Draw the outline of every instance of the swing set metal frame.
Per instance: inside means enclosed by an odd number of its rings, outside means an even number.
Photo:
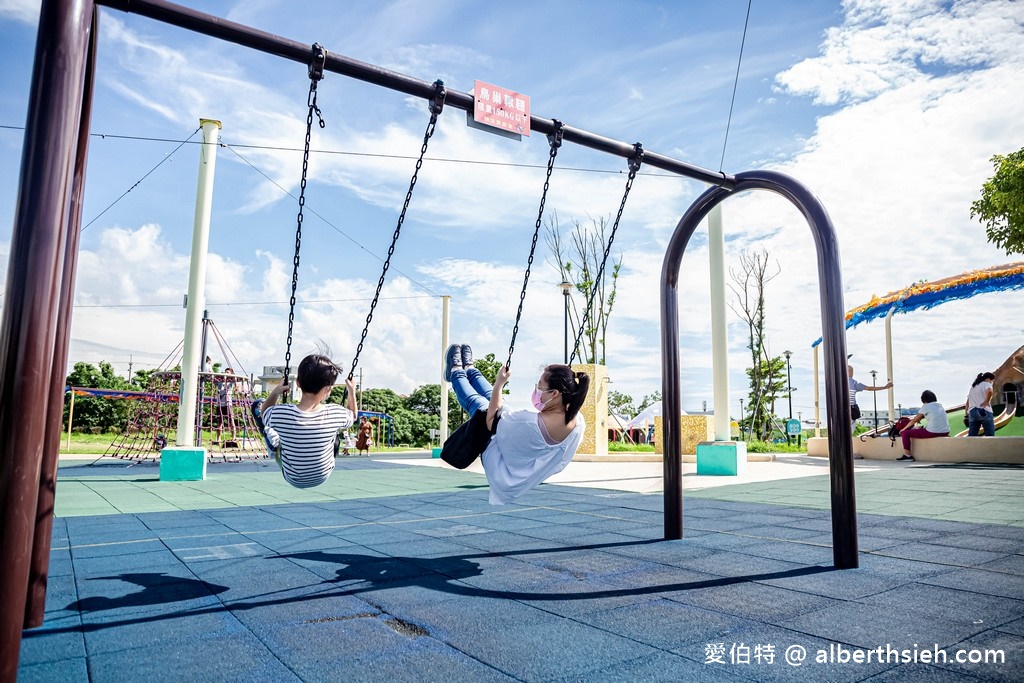
[[[44,608],[64,383],[69,338],[96,58],[99,6],[139,15],[304,64],[311,62],[310,46],[161,0],[42,0],[9,261],[6,297],[0,328],[0,479],[0,561],[5,570],[0,589],[0,680],[15,679],[22,628],[41,625]],[[847,388],[843,293],[838,239],[824,206],[802,183],[781,173],[761,170],[734,174],[709,170],[645,149],[643,164],[712,185],[683,214],[669,241],[662,267],[660,296],[663,406],[665,421],[664,490],[664,539],[682,538],[681,434],[680,361],[677,290],[682,256],[695,229],[713,207],[745,190],[768,190],[792,202],[807,220],[816,246],[825,360],[825,383],[828,419],[834,566],[838,568],[858,567],[851,425]],[[325,51],[322,69],[431,101],[438,95],[435,84]],[[558,130],[562,140],[626,159],[636,156],[637,147],[532,114],[531,129],[550,136]],[[471,93],[448,91],[444,105],[469,112],[475,102]]]

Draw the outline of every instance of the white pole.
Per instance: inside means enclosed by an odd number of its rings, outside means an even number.
[[[202,316],[205,306],[206,260],[208,250],[210,222],[217,147],[217,134],[222,124],[217,120],[201,119],[203,140],[200,149],[200,158],[189,278],[181,378],[181,392],[177,422],[176,445],[180,447],[194,447],[194,430],[196,422],[196,400],[198,385],[198,374],[202,364],[201,349]]]
[[[721,205],[716,205],[708,214],[710,281],[712,332],[714,405],[714,423],[715,441],[730,441],[731,435],[729,413],[728,346],[726,319],[724,237]]]
[[[814,347],[813,360],[814,388],[814,403],[815,437],[820,438],[821,434],[820,430],[819,377],[819,345]]]
[[[893,355],[891,323],[892,317],[896,309],[894,305],[889,311],[886,316],[885,323],[886,345],[887,377],[888,381],[892,381],[893,377]],[[890,387],[887,391],[889,420],[894,421],[897,419],[895,413],[894,388]]]
[[[449,385],[443,378],[445,360],[444,356],[449,344],[450,306],[451,295],[442,295],[442,302],[441,359],[442,370],[441,374],[440,411],[441,418],[440,423],[440,445],[448,438],[448,417]]]

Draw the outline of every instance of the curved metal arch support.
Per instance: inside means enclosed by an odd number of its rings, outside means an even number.
[[[733,194],[748,190],[765,189],[781,195],[797,207],[809,223],[817,251],[823,338],[825,355],[825,383],[830,461],[830,479],[834,566],[838,568],[855,568],[859,565],[853,468],[852,419],[849,403],[841,269],[835,230],[823,205],[803,184],[784,174],[772,171],[752,171],[736,175],[735,189],[715,187],[708,190],[691,205],[677,225],[666,250],[661,277],[661,317],[663,416],[665,430],[664,479],[665,539],[681,539],[682,529],[680,340],[678,326],[678,282],[682,257],[693,232],[712,208]]]

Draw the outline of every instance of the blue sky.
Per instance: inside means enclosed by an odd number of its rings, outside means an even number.
[[[822,198],[840,234],[847,309],[909,284],[1015,260],[988,244],[968,208],[992,170],[988,158],[1024,145],[1024,57],[1019,48],[1024,9],[1019,2],[753,1],[725,161],[723,145],[747,2],[358,2],[309,4],[252,0],[245,2],[190,2],[189,6],[301,42],[321,42],[329,51],[469,92],[476,78],[528,94],[534,113],[714,170],[776,169],[794,175]],[[88,173],[84,215],[88,223],[169,154],[208,117],[223,121],[213,208],[207,299],[211,316],[248,372],[283,362],[289,285],[297,203],[277,186],[297,195],[308,83],[304,66],[104,8],[92,131]],[[361,361],[365,385],[407,391],[440,377],[440,294],[452,295],[452,338],[503,356],[507,348],[543,179],[548,146],[540,133],[517,143],[466,128],[463,112],[450,108],[440,118]],[[313,131],[313,154],[306,206],[318,213],[305,221],[294,354],[303,355],[322,338],[346,367],[354,350],[427,121],[424,102],[329,73],[318,90],[327,128]],[[160,363],[181,339],[198,161],[197,146],[187,144],[83,232],[70,359],[147,367]],[[665,245],[676,223],[704,185],[648,168],[637,178],[614,248],[624,259],[618,302],[607,340],[611,388],[639,397],[661,388],[657,289]],[[895,319],[897,402],[916,406],[921,389],[930,388],[948,405],[960,402],[976,372],[995,367],[1022,343],[1024,292],[994,294]],[[814,247],[805,222],[787,203],[762,192],[730,199],[724,206],[729,265],[735,269],[743,250],[768,248],[781,271],[768,287],[769,351],[793,350],[794,413],[813,411],[811,342],[821,335]],[[39,2],[0,0],[0,53],[5,85],[0,94],[0,268],[6,271]],[[547,209],[564,224],[614,215],[624,183],[625,161],[567,144],[559,154]],[[562,356],[562,297],[545,251],[535,266],[517,343],[513,401],[525,406],[537,369]],[[681,295],[684,408],[712,402],[707,255],[701,230],[684,258]],[[885,366],[883,325],[874,322],[851,331],[847,341],[861,380]],[[745,326],[730,313],[731,403],[736,414],[745,391]]]

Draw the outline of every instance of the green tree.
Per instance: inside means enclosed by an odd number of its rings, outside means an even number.
[[[474,358],[474,367],[479,370],[484,377],[489,383],[493,384],[496,378],[498,371],[504,362],[497,360],[494,353],[488,353],[482,358]]]
[[[644,411],[647,408],[661,401],[662,399],[662,393],[659,389],[651,394],[645,395],[639,404],[637,414]]]
[[[400,408],[404,407],[402,398],[397,393],[390,389],[366,389],[361,392],[360,401],[360,410],[392,414]]]
[[[74,419],[73,427],[74,431],[94,431],[103,432],[120,431],[124,426],[131,412],[131,401],[85,396],[75,397]],[[66,385],[74,387],[112,389],[118,390],[138,389],[116,373],[110,363],[102,360],[98,366],[82,362],[75,363],[73,370],[66,378]],[[63,420],[66,427],[70,405],[70,396],[66,395]]]
[[[404,402],[406,408],[413,412],[431,416],[436,418],[436,424],[428,428],[426,435],[429,439],[429,429],[440,429],[440,384],[428,384],[418,388],[407,397]],[[454,430],[463,422],[461,409],[454,392],[448,391],[448,411],[449,429]]]
[[[981,198],[971,204],[971,218],[977,217],[984,226],[988,240],[1009,254],[1024,253],[1024,147],[1016,152],[1006,155],[994,155],[991,159],[996,173],[983,184]]]
[[[767,440],[771,435],[776,419],[775,403],[786,391],[786,364],[784,358],[778,356],[773,358],[760,358],[756,372],[753,368],[747,368],[747,374],[751,379],[751,390],[748,396],[748,411],[742,423],[746,431],[758,439]],[[759,380],[756,392],[753,380],[756,374]]]
[[[605,218],[591,219],[589,226],[578,220],[573,221],[569,245],[563,240],[557,214],[553,213],[548,222],[546,241],[549,248],[552,263],[558,268],[562,281],[571,283],[579,297],[569,296],[568,312],[572,341],[578,336],[586,309],[585,305],[593,292],[593,300],[581,340],[581,347],[578,351],[580,362],[606,364],[606,337],[608,324],[616,301],[617,286],[622,264],[621,253],[617,258],[605,256],[608,222]],[[600,281],[596,279],[604,261],[605,265]]]
[[[638,413],[632,397],[622,392],[611,390],[608,395],[608,406],[610,411],[614,414],[631,418],[635,417]]]
[[[729,270],[735,285],[730,285],[737,302],[729,307],[748,325],[748,349],[751,354],[751,366],[746,370],[750,381],[748,424],[752,434],[759,437],[763,434],[770,433],[770,414],[763,410],[765,398],[771,395],[772,374],[774,365],[765,350],[765,305],[767,284],[779,274],[780,269],[777,263],[772,267],[768,250],[764,249],[758,252],[743,252],[740,256],[740,271]]]

